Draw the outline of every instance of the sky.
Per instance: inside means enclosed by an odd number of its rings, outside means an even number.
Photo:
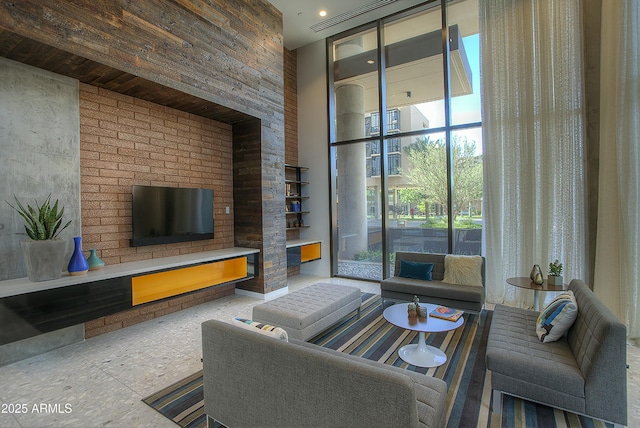
[[[479,35],[475,34],[463,38],[464,47],[471,70],[473,93],[468,95],[460,96],[452,98],[452,122],[454,125],[467,123],[473,123],[481,121],[480,82],[479,57]],[[416,107],[428,118],[433,127],[440,126],[444,126],[444,100],[431,102],[417,105]],[[464,132],[470,139],[476,142],[477,150],[477,154],[482,154],[482,133],[480,128],[475,128]]]

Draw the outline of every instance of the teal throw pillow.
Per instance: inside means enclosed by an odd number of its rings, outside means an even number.
[[[417,279],[431,281],[432,279],[432,271],[435,263],[417,262],[405,260],[400,260],[400,273],[397,275],[400,277]]]

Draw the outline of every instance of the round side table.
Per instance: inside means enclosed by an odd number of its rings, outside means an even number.
[[[542,291],[562,291],[565,289],[564,285],[552,285],[548,284],[546,278],[543,282],[543,284],[537,284],[532,281],[529,277],[513,277],[506,279],[507,283],[513,286],[534,291],[534,309],[539,311],[539,292]]]

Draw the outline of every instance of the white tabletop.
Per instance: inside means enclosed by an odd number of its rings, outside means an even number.
[[[291,240],[287,240],[286,243],[286,248],[300,247],[306,245],[318,243],[322,243],[322,240],[312,239],[295,239]]]
[[[420,332],[441,332],[453,330],[461,326],[464,321],[462,316],[455,322],[429,316],[423,318],[417,317],[408,317],[407,307],[409,303],[397,303],[384,309],[383,316],[387,321],[399,327]],[[439,305],[420,303],[420,306],[427,306],[427,315]]]

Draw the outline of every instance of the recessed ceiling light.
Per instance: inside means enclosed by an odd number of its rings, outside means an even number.
[[[367,63],[370,64],[374,64],[374,60],[369,59],[368,61],[367,59]]]
[[[325,17],[327,14],[328,13],[324,10],[321,10],[319,13],[319,14],[321,17]]]

